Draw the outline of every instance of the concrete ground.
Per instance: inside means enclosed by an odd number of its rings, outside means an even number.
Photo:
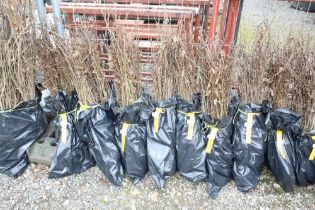
[[[267,26],[271,29],[274,40],[278,40],[281,41],[285,39],[290,35],[294,35],[301,36],[301,34],[308,35],[312,36],[315,40],[315,13],[311,13],[305,12],[290,8],[290,4],[286,1],[274,0],[244,0],[243,11],[240,24],[239,37],[240,41],[243,39],[250,40],[254,39],[255,32],[258,26]]]

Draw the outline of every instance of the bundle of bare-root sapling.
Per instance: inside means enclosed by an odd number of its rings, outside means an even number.
[[[39,48],[41,52],[40,63],[41,69],[45,79],[43,84],[53,92],[58,90],[62,90],[69,93],[73,90],[76,90],[81,103],[90,105],[100,103],[106,100],[108,93],[108,86],[106,77],[103,74],[101,70],[101,63],[97,47],[96,34],[88,31],[83,28],[80,32],[68,39],[63,39],[56,35],[51,36],[49,40],[39,40]]]
[[[128,105],[134,101],[138,98],[141,91],[141,75],[142,69],[140,61],[141,55],[140,50],[131,34],[130,36],[124,31],[119,27],[110,30],[110,36],[111,44],[108,50],[109,62],[108,70],[112,72],[115,77],[118,95],[118,100],[120,105],[124,106]]]
[[[42,109],[35,97],[35,59],[36,55],[34,49],[32,27],[32,15],[29,9],[32,1],[2,1],[0,5],[0,23],[6,22],[6,26],[0,30],[0,92],[0,151],[1,155],[0,160],[0,172],[11,176],[16,177],[23,173],[29,163],[26,151],[44,132],[47,125],[47,121]]]

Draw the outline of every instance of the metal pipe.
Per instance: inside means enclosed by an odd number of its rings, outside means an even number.
[[[51,0],[52,8],[53,12],[53,16],[56,27],[57,32],[62,38],[64,35],[64,28],[62,23],[61,12],[59,2],[59,0]]]
[[[39,18],[41,26],[44,27],[46,26],[46,13],[44,4],[44,0],[37,0],[36,2],[38,13]]]

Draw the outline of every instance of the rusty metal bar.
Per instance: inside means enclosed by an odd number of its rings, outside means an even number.
[[[199,42],[200,28],[200,20],[201,22],[200,16],[201,15],[197,14],[194,19],[195,22],[194,27],[194,42],[195,44]]]
[[[229,53],[231,46],[236,42],[237,36],[236,32],[238,32],[238,24],[241,16],[240,14],[242,9],[243,1],[244,0],[231,0],[230,3],[227,14],[227,19],[225,31],[224,44],[224,50],[226,54]]]
[[[164,1],[158,0],[118,0],[103,0],[99,2],[102,3],[107,3],[105,4],[111,3],[115,3],[126,4],[135,3],[148,4],[148,2],[151,4],[167,4],[176,5],[193,6],[197,6],[210,5],[210,1],[208,0],[162,0]],[[76,2],[87,3],[94,3],[94,1],[92,0],[82,0]]]
[[[210,23],[209,35],[210,43],[214,41],[214,38],[216,34],[218,20],[220,4],[220,0],[214,0],[213,3],[212,7],[212,11]]]
[[[63,13],[68,14],[75,14],[98,15],[109,15],[122,17],[135,18],[140,18],[138,17],[147,18],[167,18],[174,19],[187,18],[191,18],[193,17],[191,16],[196,14],[195,10],[189,11],[178,11],[170,10],[148,9],[142,9],[141,7],[141,10],[134,8],[130,8],[126,7],[122,8],[112,7],[77,7],[61,6],[60,8]],[[46,8],[47,13],[52,12],[52,7],[48,6]]]
[[[241,15],[242,8],[243,4],[243,0],[225,0],[224,2],[222,16],[219,33],[219,39],[223,45],[223,48],[226,54],[230,52],[230,47],[231,49],[232,45],[236,43],[239,26]]]
[[[228,12],[228,10],[230,3],[231,0],[225,0],[224,2],[222,14],[220,26],[219,37],[219,39],[222,43],[224,39],[224,37],[226,27],[226,23]]]
[[[168,10],[185,11],[189,11],[189,12],[193,11],[196,13],[201,10],[197,7],[191,7],[179,5],[178,6],[170,5],[157,5],[137,4],[101,4],[81,3],[60,3],[60,6],[63,7],[81,7],[86,8],[90,7],[103,8],[128,8],[145,9],[149,9]]]
[[[210,17],[210,1],[212,0],[209,0],[209,5],[206,5],[204,8],[203,24],[203,35],[204,39],[207,37],[208,33],[209,15]]]

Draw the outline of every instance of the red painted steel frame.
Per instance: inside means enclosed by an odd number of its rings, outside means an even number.
[[[220,1],[221,0],[213,0],[212,11],[210,22],[209,36],[210,42],[210,43],[213,42],[216,32],[218,20],[219,15]]]
[[[102,0],[97,2],[98,3],[104,3],[108,4],[113,3],[122,3],[126,4],[133,3],[148,4],[148,2],[151,4],[164,4],[175,5],[194,6],[210,5],[210,4],[209,0],[161,0],[138,0]],[[93,3],[96,1],[92,0],[82,0],[76,2],[89,3]]]
[[[224,3],[223,8],[222,17],[219,35],[219,38],[223,44],[223,47],[226,54],[228,54],[237,37],[236,31],[238,31],[238,24],[240,16],[240,11],[242,4],[243,0],[225,0]]]
[[[98,15],[107,17],[132,18],[168,18],[176,20],[183,23],[186,35],[186,39],[189,40],[190,28],[191,19],[194,23],[194,34],[193,39],[195,44],[199,42],[201,15],[201,7],[204,8],[204,25],[203,30],[208,35],[207,39],[212,43],[217,35],[223,46],[225,53],[229,53],[231,47],[234,43],[236,39],[241,8],[243,0],[224,0],[221,22],[219,23],[219,13],[221,0],[213,0],[212,5],[212,10],[209,9],[211,0],[125,0],[107,0],[96,3],[92,0],[81,0],[85,3],[61,3],[60,8],[63,13],[67,15],[68,19],[68,23],[67,28],[73,31],[80,26],[80,22],[73,22],[73,14]],[[107,27],[105,21],[92,21],[89,29],[96,31],[99,40],[101,40],[101,33],[108,30],[106,29],[113,26],[111,21]],[[141,23],[139,28],[136,29],[144,36],[142,38],[154,39],[158,37],[158,33],[153,33],[155,29],[153,25],[149,28],[141,29]],[[151,76],[149,72],[143,72],[143,81],[153,81],[147,76]],[[155,47],[140,49],[144,52],[154,52],[158,49]],[[104,68],[104,72],[108,78],[114,78],[113,75],[107,75],[114,73],[110,70]],[[151,63],[151,59],[144,56],[141,62],[146,63]],[[123,26],[132,33],[132,28],[134,24],[129,24]],[[159,6],[153,5],[146,5],[148,2],[152,4],[174,4],[172,5]],[[52,13],[52,8],[48,5],[45,10]],[[107,60],[107,55],[101,55],[102,60]],[[90,24],[88,21],[81,21],[82,24]],[[98,40],[97,48],[100,50],[100,44]],[[126,4],[113,4],[111,3],[128,3]],[[218,31],[217,29],[219,24],[221,25]],[[133,4],[131,3],[144,3],[142,4]],[[106,7],[102,2],[106,3]],[[180,7],[173,5],[181,5]],[[211,23],[208,25],[208,20]]]

